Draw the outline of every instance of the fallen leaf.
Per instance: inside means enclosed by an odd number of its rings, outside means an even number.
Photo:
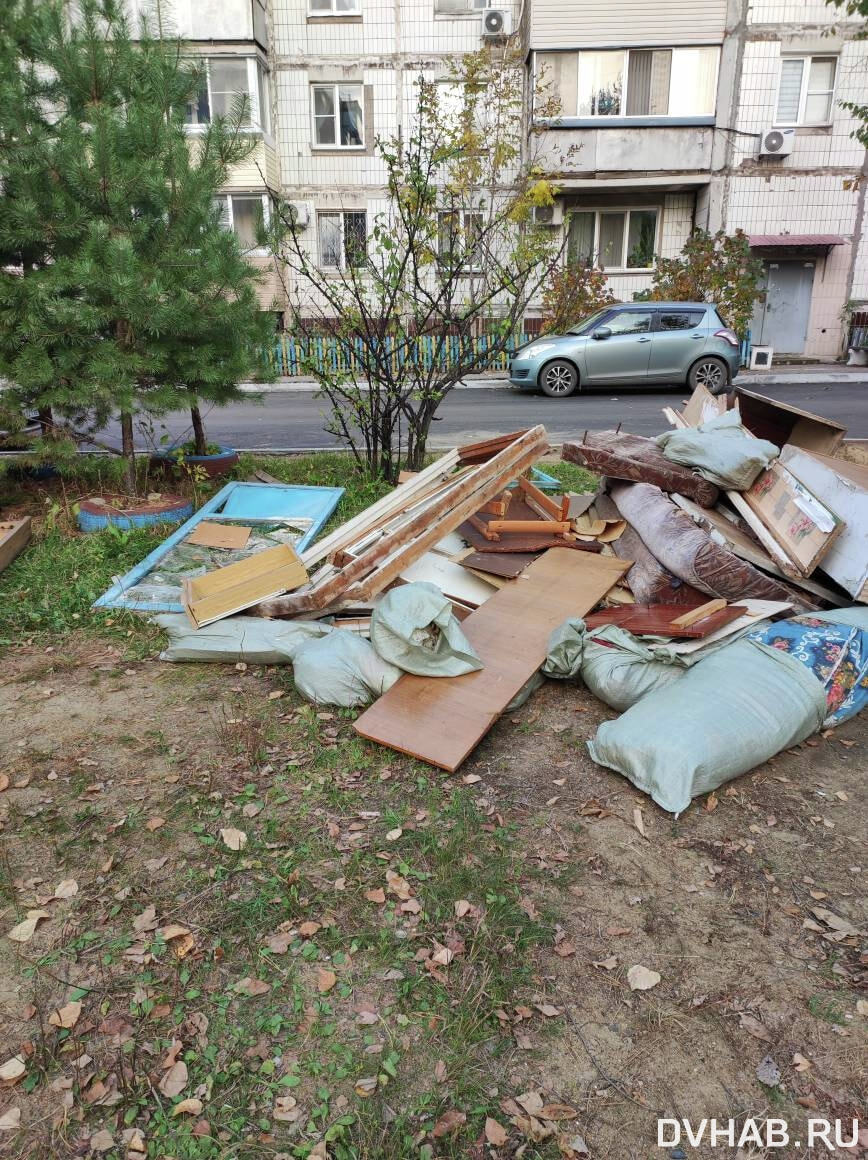
[[[16,1056],[9,1059],[0,1066],[0,1081],[7,1083],[14,1083],[21,1079],[26,1073],[26,1065],[21,1056]]]
[[[180,1094],[188,1082],[188,1072],[186,1064],[180,1060],[176,1060],[160,1079],[158,1086],[160,1091],[167,1097],[173,1097]]]
[[[90,1150],[99,1154],[107,1152],[113,1148],[115,1143],[114,1138],[109,1130],[103,1129],[90,1136],[89,1144]]]
[[[11,1131],[15,1130],[20,1126],[21,1116],[21,1110],[17,1107],[12,1107],[6,1111],[3,1115],[0,1115],[0,1131]]]
[[[145,829],[150,832],[154,832],[165,825],[165,819],[158,816],[149,818],[145,825]]]
[[[387,886],[390,892],[395,894],[400,900],[406,900],[412,896],[412,889],[406,879],[392,870],[386,870],[386,876]]]
[[[531,1116],[536,1116],[543,1106],[543,1101],[539,1093],[535,1091],[529,1091],[516,1097],[516,1102]]]
[[[480,775],[474,774],[469,774],[462,777],[462,783],[466,785],[478,784],[482,779]]]
[[[825,923],[834,930],[845,935],[853,935],[858,934],[857,928],[848,921],[827,909],[820,907],[813,907],[812,912],[816,918]]]
[[[656,986],[661,980],[661,974],[642,965],[635,965],[630,967],[627,973],[627,980],[630,987],[631,991],[640,990],[648,990]]]
[[[766,1055],[756,1070],[756,1075],[760,1082],[770,1087],[776,1087],[780,1082],[781,1078],[781,1074],[780,1070],[770,1055]]]
[[[301,1114],[301,1110],[297,1107],[297,1100],[291,1095],[277,1097],[272,1112],[272,1118],[279,1122],[293,1122],[299,1118]]]
[[[575,1157],[591,1156],[588,1147],[583,1137],[578,1135],[567,1138],[562,1136],[557,1140],[563,1154],[568,1158]]]
[[[547,1018],[553,1018],[561,1015],[562,1014],[561,1010],[548,1003],[543,1003],[541,1004],[535,1004],[537,1010]]]
[[[197,1122],[192,1129],[191,1135],[196,1138],[209,1137],[211,1136],[211,1127],[209,1121],[203,1119]]]
[[[361,1098],[368,1098],[373,1095],[377,1088],[378,1084],[378,1080],[376,1076],[366,1076],[358,1079],[354,1084],[354,1089],[357,1095]]]
[[[247,836],[244,832],[232,827],[220,829],[220,837],[223,843],[229,850],[237,852],[243,849],[247,844]]]
[[[400,826],[388,831],[385,837],[387,841],[392,842],[396,841],[403,835],[403,830]]]
[[[757,1019],[751,1015],[744,1012],[740,1014],[740,1027],[759,1040],[770,1041],[770,1034],[766,1027]]]
[[[8,787],[10,783],[10,779],[8,774],[2,773],[0,776],[0,792],[5,791]]]
[[[276,700],[282,698],[285,694],[284,690],[272,690],[268,695],[268,700]]]
[[[508,1132],[498,1121],[490,1117],[486,1117],[484,1130],[486,1139],[493,1147],[500,1147],[507,1143],[508,1136]]]
[[[247,802],[242,808],[242,813],[244,817],[249,819],[254,818],[261,812],[264,807],[261,803],[253,802]]]
[[[557,1121],[577,1118],[578,1113],[573,1106],[558,1103],[543,1105],[538,1114],[539,1118],[552,1121]]]
[[[328,993],[335,985],[337,981],[337,977],[334,972],[323,968],[319,968],[317,974],[317,988],[320,994]]]
[[[812,1067],[812,1062],[807,1059],[800,1053],[795,1053],[793,1057],[793,1062],[796,1071],[801,1073],[809,1071]]]
[[[716,792],[712,792],[706,800],[705,805],[705,810],[708,812],[713,812],[717,807],[719,803]]]
[[[445,1082],[448,1072],[447,1066],[442,1059],[436,1062],[434,1070],[434,1074],[435,1080],[439,1083]]]
[[[439,1117],[434,1126],[432,1134],[435,1138],[440,1138],[455,1133],[466,1121],[466,1114],[456,1109],[449,1109]]]
[[[321,928],[322,924],[312,921],[306,921],[301,923],[298,929],[303,938],[308,939],[317,933]]]
[[[460,899],[455,902],[454,907],[455,916],[458,920],[462,918],[471,911],[472,905],[468,900]]]
[[[53,895],[54,899],[67,899],[73,897],[78,891],[78,883],[73,879],[61,881],[57,886]]]
[[[385,891],[381,888],[378,888],[366,891],[364,896],[368,901],[379,904],[383,904],[386,900]]]
[[[430,961],[439,965],[446,966],[450,964],[454,958],[454,952],[447,947],[440,947],[435,953],[431,955]]]
[[[246,977],[235,984],[234,990],[238,993],[245,994],[252,997],[259,996],[268,993],[271,989],[270,984],[263,980],[256,978]]]
[[[607,959],[599,961],[594,961],[592,965],[609,971],[614,969],[618,966],[619,960],[616,955],[611,955]]]
[[[168,943],[174,939],[189,935],[190,931],[185,927],[178,924],[170,924],[165,927],[159,928],[157,932],[163,940]]]
[[[10,930],[7,937],[13,942],[24,943],[30,941],[40,921],[50,917],[50,912],[43,910],[28,910],[24,919]]]
[[[633,811],[633,821],[635,827],[642,837],[648,839],[645,831],[643,817],[641,808],[637,806]]]
[[[556,954],[560,957],[564,958],[569,957],[575,954],[575,946],[568,941],[563,941],[555,945],[554,949]]]
[[[862,999],[856,1001],[856,1009],[857,1013],[868,1018],[868,1000],[860,1000]]]
[[[181,1115],[199,1115],[203,1109],[203,1103],[201,1099],[191,1097],[183,1100],[173,1107],[172,1112],[173,1117]]]
[[[56,1010],[49,1016],[48,1021],[49,1024],[56,1027],[66,1029],[73,1027],[79,1019],[82,1009],[82,1004],[78,1001],[71,1001],[64,1006]]]
[[[156,908],[151,904],[133,920],[133,929],[138,933],[156,929],[157,924],[156,915]]]

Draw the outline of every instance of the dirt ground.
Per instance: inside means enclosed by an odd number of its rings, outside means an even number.
[[[806,1140],[807,1117],[868,1123],[868,981],[865,717],[787,752],[673,819],[618,776],[593,764],[583,744],[612,712],[572,683],[548,682],[522,709],[499,723],[454,779],[357,741],[347,715],[303,713],[285,670],[127,662],[110,644],[84,636],[57,650],[19,649],[5,656],[0,686],[0,808],[3,886],[0,913],[0,1063],[17,1052],[39,1063],[40,1082],[0,1084],[0,1115],[19,1107],[20,1130],[0,1137],[10,1156],[138,1155],[131,1146],[136,1098],[115,1100],[88,1099],[82,1078],[97,1051],[83,1041],[110,1012],[118,984],[116,953],[103,934],[159,897],[200,941],[229,924],[234,879],[221,879],[213,840],[217,825],[259,827],[263,860],[280,841],[294,847],[315,885],[352,872],[348,813],[361,818],[354,835],[404,801],[404,840],[427,825],[425,803],[468,792],[486,828],[509,832],[522,910],[550,933],[524,950],[506,932],[498,945],[498,962],[520,954],[520,989],[479,988],[500,1039],[482,1039],[474,1057],[480,1095],[509,1135],[450,1144],[449,1128],[390,1143],[388,1118],[421,1096],[420,1069],[435,1066],[413,1022],[393,1042],[414,1067],[402,1070],[381,1107],[379,1134],[358,1147],[359,1156],[590,1156],[595,1159],[825,1155],[827,1150],[689,1145],[657,1146],[657,1118],[785,1119],[793,1139]],[[68,996],[73,986],[102,1001],[74,1045],[47,1047],[43,1014]],[[355,974],[338,972],[341,1001],[356,1023],[337,1022],[328,1051],[351,1039],[382,995],[362,970],[354,929]],[[298,1156],[261,1127],[259,1141],[239,1150],[228,1126],[217,1151],[198,1151],[162,1136],[150,1149],[151,1156]],[[275,923],[249,903],[236,942],[272,932]],[[4,936],[33,907],[46,911],[31,941],[15,944]],[[631,990],[626,973],[638,965],[660,975],[648,990]],[[364,1097],[350,1088],[332,1101],[330,1114],[351,1113]],[[434,1116],[458,1100],[441,1073]],[[565,1121],[529,1115],[545,1103],[566,1105]],[[371,847],[371,866],[390,858],[380,835]],[[161,1013],[178,1027],[182,992]],[[71,880],[76,894],[47,901],[61,881]],[[202,875],[194,894],[180,885],[182,872]],[[469,838],[466,869],[486,855]],[[143,1046],[151,1068],[160,1052],[156,1038]],[[868,1130],[859,1146],[841,1155],[868,1154]],[[220,903],[205,921],[202,897]],[[325,825],[336,845],[319,846]],[[266,874],[254,859],[247,872]]]

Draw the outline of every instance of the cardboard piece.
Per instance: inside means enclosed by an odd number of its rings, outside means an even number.
[[[247,545],[252,529],[248,526],[229,524],[222,524],[211,521],[203,521],[196,526],[191,534],[186,538],[185,543],[201,546],[228,549],[243,549]]]
[[[751,488],[740,495],[744,504],[758,519],[800,574],[809,575],[829,551],[835,540],[843,530],[843,522],[778,460],[761,473]],[[728,493],[733,497],[739,493]]]
[[[735,392],[743,425],[759,438],[765,438],[780,447],[787,443],[828,455],[834,455],[846,435],[846,427],[834,421],[737,386]]]
[[[792,475],[844,521],[844,527],[821,561],[823,570],[857,600],[868,604],[868,466],[816,454],[791,446],[783,448],[781,462]]]
[[[30,541],[31,535],[31,520],[29,516],[18,520],[0,522],[0,571],[4,570],[24,549]]]
[[[194,627],[198,628],[248,608],[261,601],[295,589],[307,582],[308,573],[296,552],[289,545],[280,545],[257,553],[243,560],[194,578],[185,579],[183,587],[183,607]]]

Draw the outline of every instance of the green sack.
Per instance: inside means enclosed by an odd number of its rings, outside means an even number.
[[[766,440],[756,438],[742,426],[739,412],[733,410],[711,419],[697,427],[668,431],[658,436],[655,442],[671,462],[696,469],[704,477],[721,488],[742,491],[749,489],[757,477],[780,453],[778,447]]]
[[[461,630],[452,610],[452,604],[433,583],[415,582],[391,589],[376,605],[372,614],[370,632],[371,644],[381,657],[405,671],[416,675],[454,677],[482,669],[482,662]]]
[[[648,694],[615,721],[604,722],[587,746],[593,760],[624,775],[665,810],[677,814],[685,809],[693,797],[706,793],[765,762],[779,752],[802,741],[820,728],[827,712],[824,687],[800,662],[777,650],[749,640],[738,640],[691,667],[679,680]]]

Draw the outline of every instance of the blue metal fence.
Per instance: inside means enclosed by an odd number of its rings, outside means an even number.
[[[390,360],[395,368],[405,362],[416,362],[426,371],[436,362],[446,366],[471,364],[477,371],[506,370],[516,349],[528,342],[532,336],[522,334],[508,340],[505,349],[493,353],[491,349],[501,342],[496,336],[486,335],[469,338],[456,335],[440,337],[420,336],[410,345],[397,343],[393,336],[384,336],[381,349],[372,348],[369,354]],[[360,337],[349,339],[326,336],[298,337],[279,334],[272,350],[270,359],[274,373],[280,376],[298,376],[320,371],[363,373],[365,362],[365,340]]]

